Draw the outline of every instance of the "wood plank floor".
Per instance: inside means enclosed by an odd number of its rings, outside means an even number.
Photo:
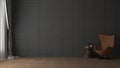
[[[120,59],[105,60],[93,59],[87,59],[75,57],[68,57],[70,58],[66,57],[62,58],[63,57],[59,58],[61,57],[56,58],[48,57],[50,58],[45,57],[47,58],[20,58],[12,60],[8,60],[1,62],[0,63],[0,68],[120,68]]]

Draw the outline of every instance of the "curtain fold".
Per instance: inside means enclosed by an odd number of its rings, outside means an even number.
[[[11,0],[5,0],[5,15],[6,15],[6,25],[7,25],[7,30],[9,31],[7,33],[8,33],[8,37],[7,38],[8,40],[7,40],[8,45],[7,45],[8,47],[7,47],[8,48],[8,51],[7,51],[7,57],[8,57],[8,59],[14,59],[14,57],[12,53],[12,47],[13,45],[12,45],[12,26],[11,26],[11,21],[10,20],[11,19],[11,12],[10,12],[11,10],[10,10],[11,9],[11,4],[10,3],[11,3]],[[9,3],[10,5],[6,4]],[[9,7],[9,10],[8,7]],[[8,14],[9,11],[9,14]],[[10,16],[9,15],[10,15]]]
[[[7,59],[5,58],[8,57],[8,59],[13,59],[14,58],[12,54],[12,37],[10,36],[12,36],[11,32],[11,28],[8,18],[7,7],[7,3],[6,5],[7,1],[5,0],[0,0],[0,61]],[[7,32],[8,33],[8,37],[7,34]],[[7,31],[8,29],[8,32]],[[8,49],[8,50],[7,51],[7,49]]]

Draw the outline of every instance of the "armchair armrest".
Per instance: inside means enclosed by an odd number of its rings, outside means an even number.
[[[94,48],[93,46],[94,50],[102,50],[101,46],[94,46]]]

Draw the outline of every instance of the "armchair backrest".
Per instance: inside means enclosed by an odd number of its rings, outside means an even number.
[[[103,50],[107,48],[108,47],[109,47],[113,48],[114,46],[115,39],[115,35],[110,35],[98,34],[98,36],[101,42],[101,47]]]

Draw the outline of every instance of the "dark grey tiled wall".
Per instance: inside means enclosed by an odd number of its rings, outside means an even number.
[[[84,47],[86,45],[90,42],[100,43],[98,41],[97,34],[100,33],[109,33],[107,34],[116,33],[114,32],[115,28],[115,23],[114,23],[116,15],[116,14],[113,13],[118,10],[115,7],[115,3],[118,3],[116,2],[112,3],[112,0],[111,0],[111,3],[109,3],[110,1],[108,0],[107,1],[101,0],[13,0],[12,4],[12,8],[13,8],[12,12],[13,18],[12,16],[13,28],[13,40],[15,55],[22,56],[83,56],[85,52]],[[115,11],[112,9],[116,9]]]

